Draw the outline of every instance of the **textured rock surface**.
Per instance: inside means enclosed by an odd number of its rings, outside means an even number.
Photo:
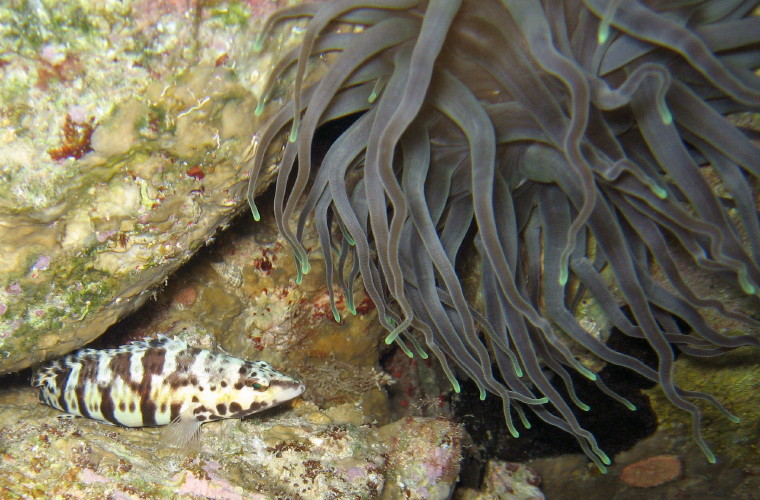
[[[21,387],[0,392],[0,497],[5,498],[51,498],[65,495],[70,498],[128,498],[296,499],[380,498],[389,487],[395,492],[402,484],[407,498],[446,499],[458,472],[458,427],[443,419],[408,419],[388,427],[377,427],[351,412],[322,412],[316,406],[299,400],[275,412],[266,412],[255,418],[214,422],[203,426],[199,441],[193,449],[165,448],[160,441],[161,429],[125,429],[86,419],[59,419],[57,410],[38,404],[31,388]],[[440,436],[439,441],[428,441],[428,436]]]
[[[537,473],[523,464],[491,460],[487,463],[483,479],[483,485],[479,491],[465,488],[458,489],[454,498],[456,500],[483,500],[496,498],[506,500],[544,500],[545,498],[539,487],[541,480]]]
[[[296,287],[294,261],[279,237],[268,210],[262,210],[262,222],[255,224],[244,216],[171,279],[160,293],[133,315],[111,328],[93,347],[117,345],[157,333],[180,336],[195,346],[220,350],[251,359],[264,359],[307,383],[307,391],[294,402],[245,420],[233,420],[204,424],[198,446],[181,450],[165,448],[160,442],[162,429],[124,429],[85,419],[61,419],[62,413],[39,403],[24,374],[5,378],[0,391],[0,498],[45,498],[63,493],[84,498],[203,498],[226,499],[259,498],[394,498],[445,499],[453,488],[459,471],[461,429],[444,418],[408,418],[380,427],[388,418],[388,402],[381,385],[389,382],[377,365],[383,330],[375,322],[375,310],[357,291],[357,316],[349,315],[342,300],[337,301],[342,323],[336,323],[326,301],[323,272],[318,258],[312,258],[312,272]],[[307,239],[314,237],[307,227]]]
[[[734,424],[716,410],[706,405],[702,429],[704,436],[717,458],[717,463],[710,465],[692,437],[692,424],[688,415],[674,408],[657,388],[646,391],[651,401],[659,422],[658,430],[628,451],[617,454],[607,474],[601,475],[582,456],[566,456],[536,460],[529,464],[542,477],[542,489],[548,498],[611,498],[635,500],[641,498],[702,498],[715,497],[748,500],[756,498],[760,483],[760,455],[757,451],[760,444],[758,407],[760,409],[760,373],[757,369],[756,353],[746,347],[717,358],[694,360],[682,355],[676,362],[676,376],[679,383],[696,390],[703,390],[713,394],[733,413],[742,420]],[[622,472],[632,464],[651,463],[651,458],[666,455],[674,457],[653,471],[649,471],[650,476],[668,477],[673,480],[643,489],[626,484]],[[681,470],[674,474],[674,459],[680,463]]]
[[[279,235],[270,210],[262,205],[262,220],[256,223],[244,215],[234,221],[230,229],[219,234],[213,245],[203,250],[168,281],[164,288],[137,313],[116,325],[97,341],[96,347],[114,347],[135,340],[158,335],[178,336],[199,347],[222,350],[238,357],[265,360],[303,381],[308,386],[308,399],[322,406],[357,404],[363,412],[382,423],[389,420],[387,397],[383,388],[391,379],[383,373],[378,363],[383,329],[376,320],[376,311],[359,286],[355,293],[357,315],[349,314],[342,296],[338,297],[337,306],[342,322],[336,322],[329,307],[322,262],[317,251],[311,256],[312,270],[299,285],[295,283],[295,262],[285,242]],[[316,238],[310,224],[305,233],[308,242]]]
[[[682,469],[681,463],[678,457],[671,455],[662,455],[651,457],[629,465],[624,468],[620,475],[620,479],[628,485],[640,488],[647,488],[657,486],[673,480],[680,476]]]
[[[12,372],[54,355],[63,354],[95,338],[120,317],[139,306],[152,293],[148,290],[189,258],[214,232],[241,209],[256,122],[252,117],[273,56],[296,38],[285,28],[264,54],[254,55],[252,48],[261,17],[279,2],[216,2],[196,8],[195,3],[164,1],[44,2],[7,2],[0,6],[0,180],[0,373]]]

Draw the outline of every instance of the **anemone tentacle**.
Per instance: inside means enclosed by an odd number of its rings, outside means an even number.
[[[253,165],[249,193],[252,209],[256,180],[283,134],[289,134],[279,165],[274,208],[278,226],[297,256],[299,277],[309,269],[308,255],[301,242],[307,221],[313,216],[325,260],[331,305],[336,321],[335,283],[342,289],[352,314],[354,280],[360,275],[391,341],[411,355],[407,342],[427,357],[415,338],[419,333],[458,391],[455,370],[502,399],[506,426],[517,436],[513,415],[529,427],[524,406],[541,419],[574,435],[583,451],[603,470],[610,460],[576,418],[573,408],[588,410],[573,388],[571,373],[580,373],[620,404],[636,409],[581,363],[567,343],[573,342],[607,363],[623,366],[660,385],[671,403],[692,414],[695,439],[710,461],[715,459],[700,434],[701,410],[694,400],[707,401],[734,419],[712,396],[677,386],[674,380],[674,348],[692,356],[713,356],[740,346],[760,346],[760,220],[756,201],[760,170],[759,132],[733,125],[732,113],[760,112],[760,19],[752,14],[760,0],[704,0],[648,2],[639,0],[343,0],[300,5],[277,13],[267,23],[258,48],[274,25],[290,18],[307,18],[303,45],[280,62],[262,97],[259,113],[285,75],[295,73],[294,95],[266,124]],[[593,299],[611,325],[627,336],[645,340],[658,357],[654,366],[614,349],[582,328],[577,306],[584,297]],[[313,164],[311,149],[317,127],[352,114],[355,118],[330,147],[321,164]],[[689,276],[698,271],[751,299],[732,302],[692,286]],[[462,285],[462,263],[473,251],[478,256],[480,289],[477,297],[467,296]],[[705,318],[708,309],[747,328],[743,334],[724,333]],[[324,77],[312,84],[305,77],[311,58],[330,52]],[[559,392],[563,385],[572,405]]]

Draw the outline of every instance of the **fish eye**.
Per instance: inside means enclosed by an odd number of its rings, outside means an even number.
[[[254,379],[248,379],[244,382],[247,387],[251,387],[255,390],[261,390],[266,388],[266,386],[265,385],[258,382],[255,382]]]

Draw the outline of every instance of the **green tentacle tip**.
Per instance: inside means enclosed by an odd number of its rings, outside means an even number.
[[[371,93],[368,97],[368,101],[370,104],[374,103],[379,95],[377,92],[371,92]]]
[[[298,136],[298,128],[297,124],[294,124],[293,128],[291,130],[289,137],[289,142],[293,143],[297,140]]]
[[[667,107],[663,102],[662,104],[658,105],[658,110],[663,124],[668,125],[672,124],[673,118],[671,113]]]
[[[714,464],[718,461],[713,453],[705,443],[699,440],[698,444],[701,449],[705,455],[709,463]]]
[[[519,438],[520,436],[520,434],[514,426],[510,423],[508,426],[509,431],[513,438]]]
[[[261,217],[256,205],[252,202],[250,204],[253,218],[256,222],[260,221]]]
[[[397,338],[401,334],[403,330],[398,328],[394,328],[388,335],[385,340],[386,344],[388,344]],[[391,324],[393,324],[392,321]]]
[[[301,270],[304,275],[308,274],[311,270],[311,266],[308,260],[309,259],[303,259],[301,263]]]
[[[537,399],[536,400],[535,404],[545,404],[549,402],[549,398],[545,396],[546,397],[544,397]]]
[[[261,100],[258,103],[256,107],[254,112],[255,116],[260,116],[263,112],[265,104],[265,96],[262,96]]]
[[[603,20],[599,27],[597,35],[597,43],[600,45],[604,44],[608,39],[610,30],[609,31],[610,26],[609,22]]]
[[[336,322],[340,323],[341,321],[341,317],[334,305],[332,308],[333,315]]]
[[[623,400],[623,404],[631,411],[637,411],[637,406],[627,400]]]
[[[253,46],[253,53],[257,53],[262,51],[264,46],[264,38],[261,33],[256,39]]]
[[[454,392],[458,394],[459,393],[461,392],[461,389],[460,385],[456,379],[452,378],[449,379],[452,385]]]
[[[731,414],[728,414],[726,415],[729,420],[734,423],[737,424],[741,423],[741,418]]]
[[[560,267],[559,276],[559,282],[560,286],[564,286],[566,285],[568,281],[569,275],[566,262],[566,259],[560,259],[563,261]]]
[[[355,308],[353,293],[348,291],[344,289],[344,295],[346,299],[346,307],[350,313],[350,314],[354,316],[357,315],[356,306]]]
[[[386,344],[390,344],[395,341],[401,332],[400,330],[396,329],[396,324],[392,317],[386,315],[385,318],[387,324],[392,326],[394,329],[386,336],[385,341]],[[398,343],[403,346],[403,341]]]
[[[757,291],[757,289],[748,279],[745,272],[741,272],[739,276],[739,282],[742,289],[746,294],[750,295],[754,295]]]
[[[666,199],[668,195],[667,191],[665,189],[658,185],[653,183],[650,187],[651,190],[655,195],[656,196],[661,199]]]
[[[407,357],[411,359],[415,358],[413,353],[403,342],[399,342],[398,344],[402,350],[407,356]]]
[[[597,448],[594,450],[601,460],[603,464],[607,465],[611,465],[611,461],[609,457],[600,449]]]
[[[580,410],[581,409],[583,411],[590,411],[590,407],[584,403],[580,402],[582,401],[577,401],[576,404]]]
[[[607,474],[608,470],[606,467],[599,463],[596,463],[596,465],[601,474]]]
[[[580,373],[587,378],[592,381],[597,381],[598,377],[595,373],[581,365],[578,365],[577,368]]]
[[[486,399],[487,393],[483,387],[479,387],[480,394],[479,396],[481,401],[483,401]]]

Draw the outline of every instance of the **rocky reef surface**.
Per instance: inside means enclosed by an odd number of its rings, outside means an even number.
[[[446,499],[450,496],[458,477],[463,429],[447,418],[407,416],[391,423],[389,405],[384,387],[393,381],[379,366],[382,329],[376,319],[376,310],[358,289],[356,315],[350,314],[342,297],[335,304],[343,319],[337,324],[330,307],[319,258],[313,260],[313,270],[299,286],[294,283],[295,263],[267,212],[256,225],[243,217],[179,271],[139,312],[114,325],[90,347],[111,347],[158,334],[181,337],[193,346],[224,351],[239,357],[267,360],[280,370],[305,382],[308,391],[296,401],[246,419],[205,423],[199,440],[184,450],[163,445],[161,428],[126,429],[83,418],[66,418],[62,413],[39,402],[28,382],[28,370],[3,379],[5,388],[0,391],[0,495],[4,498],[209,498],[218,499],[269,498],[388,498]],[[307,238],[317,239],[308,227]]]
[[[246,162],[254,147],[257,122],[253,112],[274,57],[297,41],[293,23],[274,35],[266,53],[255,54],[252,47],[263,16],[282,2],[195,2],[153,1],[43,2],[10,1],[0,6],[0,373],[9,373],[84,345],[152,295],[150,290],[191,257],[213,234],[243,208],[248,172]],[[266,171],[261,186],[269,183]]]
[[[459,458],[468,440],[461,428],[446,417],[449,383],[434,363],[392,352],[381,366],[383,331],[360,284],[355,287],[355,316],[340,293],[335,304],[342,320],[335,322],[320,264],[317,237],[308,235],[312,271],[297,285],[294,259],[264,209],[261,223],[232,221],[242,208],[259,119],[254,112],[273,60],[298,41],[298,21],[283,27],[260,55],[252,49],[261,18],[285,1],[193,2],[138,0],[91,2],[11,1],[0,5],[0,323],[0,374],[14,372],[97,339],[92,347],[111,347],[159,334],[180,336],[193,345],[251,359],[262,359],[307,383],[307,393],[291,404],[250,418],[205,424],[199,442],[187,450],[163,447],[160,429],[124,429],[85,419],[67,419],[37,401],[26,371],[0,379],[0,495],[4,498],[430,498],[449,498],[459,473]],[[647,390],[659,423],[656,432],[627,452],[618,453],[608,475],[601,475],[580,454],[541,459],[524,464],[484,459],[481,489],[461,487],[454,498],[544,498],[597,498],[700,498],[719,493],[750,500],[760,487],[758,373],[752,351],[739,351],[714,361],[678,359],[676,372],[683,385],[715,394],[743,421],[737,426],[708,409],[703,429],[719,460],[708,465],[692,440],[687,415],[674,410],[658,389]],[[582,314],[593,334],[608,335],[592,303]],[[275,170],[264,171],[258,191],[263,191]]]
[[[92,498],[137,499],[141,498],[282,499],[398,498],[447,499],[458,475],[460,428],[443,419],[408,418],[382,427],[368,422],[352,405],[344,405],[329,411],[320,411],[315,405],[302,402],[293,404],[291,408],[244,420],[227,420],[204,425],[198,442],[190,449],[165,448],[161,441],[161,429],[129,429],[106,425],[92,420],[59,418],[55,410],[40,405],[28,389],[4,391],[0,397],[0,495],[4,498]]]

